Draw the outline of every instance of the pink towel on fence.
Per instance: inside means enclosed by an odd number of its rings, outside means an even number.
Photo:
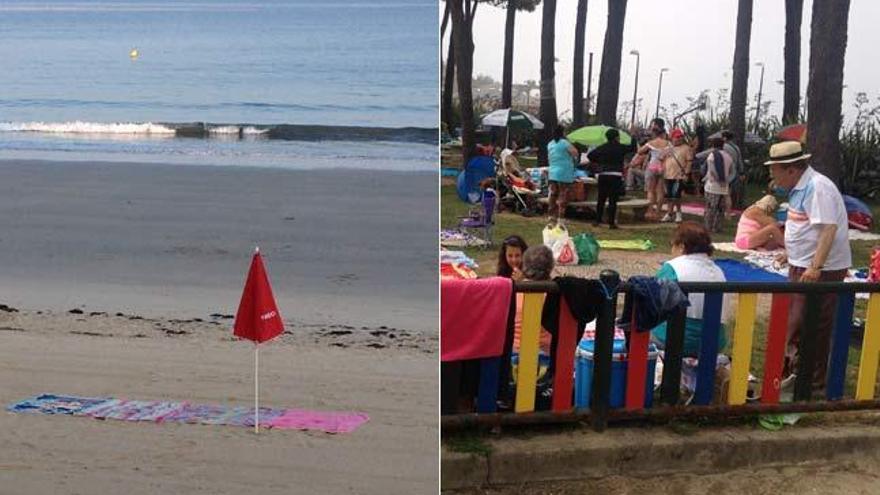
[[[452,361],[500,356],[503,350],[506,326],[512,292],[512,280],[501,277],[471,280],[441,280],[441,361]]]
[[[369,420],[368,414],[356,413],[288,409],[280,416],[267,421],[269,427],[283,429],[317,430],[329,433],[350,433]]]

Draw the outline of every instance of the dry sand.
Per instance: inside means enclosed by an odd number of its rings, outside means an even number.
[[[0,412],[0,494],[78,493],[431,493],[437,489],[437,421],[436,182],[433,175],[338,171],[310,172],[261,169],[0,161],[0,302],[18,311],[0,308],[0,406],[44,392],[250,406],[253,400],[253,345],[232,340],[231,326],[253,245],[259,242],[289,332],[261,347],[261,406],[364,411],[372,420],[354,433],[340,435],[274,430],[255,436],[250,428],[121,422]]]

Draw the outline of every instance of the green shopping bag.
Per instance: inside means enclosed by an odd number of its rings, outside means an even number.
[[[596,239],[591,234],[585,233],[581,233],[574,236],[573,240],[578,256],[578,265],[590,265],[595,264],[598,260],[600,247]]]

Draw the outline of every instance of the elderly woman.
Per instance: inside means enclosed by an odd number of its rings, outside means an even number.
[[[739,220],[735,240],[736,246],[741,249],[761,249],[773,250],[783,246],[784,235],[775,217],[778,204],[773,195],[766,195],[745,210]]]
[[[712,260],[713,248],[709,232],[702,224],[687,220],[678,225],[673,236],[671,253],[676,256],[663,264],[657,274],[657,279],[667,279],[682,282],[726,282],[723,271]],[[700,293],[692,293],[687,296],[690,303],[687,313],[684,342],[684,355],[694,357],[699,355],[703,322],[704,295]],[[652,337],[661,347],[665,347],[666,335],[666,322],[652,329]],[[727,342],[725,326],[722,323],[719,337],[719,349],[723,349]],[[727,295],[723,297],[722,322],[726,321],[726,311],[730,306]]]
[[[534,281],[545,281],[550,280],[555,264],[551,249],[542,244],[529,247],[524,252],[522,258],[522,275],[525,280]],[[522,294],[517,294],[517,305],[514,323],[514,330],[513,347],[515,351],[519,351],[522,326]],[[550,355],[552,337],[546,330],[542,329],[539,342],[540,348],[543,353]]]

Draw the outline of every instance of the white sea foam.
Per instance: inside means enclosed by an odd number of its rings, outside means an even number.
[[[171,135],[176,134],[174,129],[163,125],[151,123],[102,123],[76,121],[72,122],[0,122],[0,132],[34,132],[64,134],[109,134],[113,135],[126,134]]]
[[[249,135],[260,135],[266,133],[269,129],[259,129],[252,126],[241,127],[239,126],[219,126],[207,128],[210,134],[229,134],[236,135],[240,134]]]

